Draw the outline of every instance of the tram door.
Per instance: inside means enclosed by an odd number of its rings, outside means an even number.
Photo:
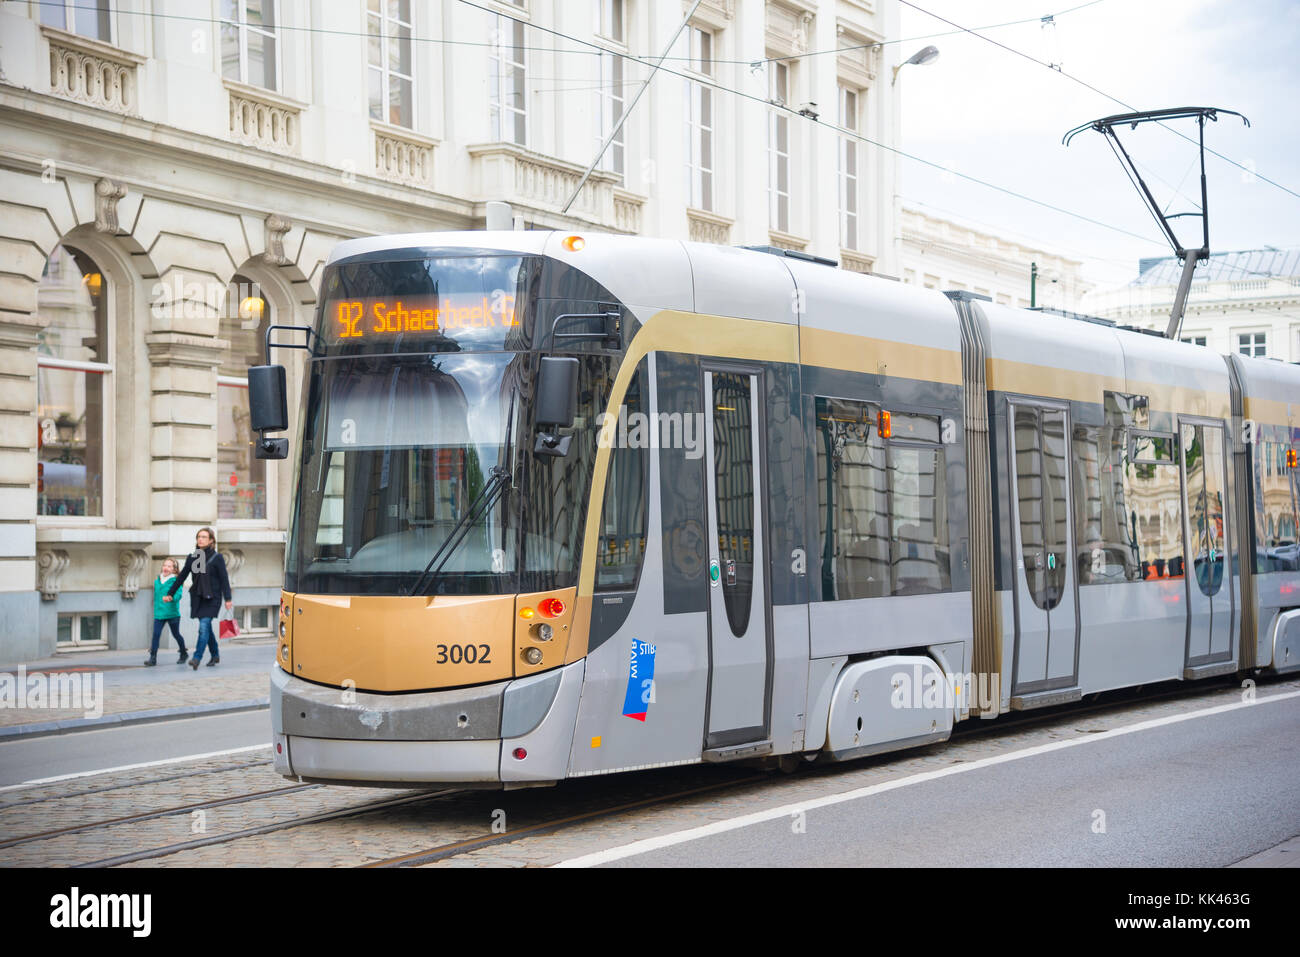
[[[1070,422],[1067,408],[1013,403],[1011,411],[1015,493],[1014,497],[1016,657],[1013,693],[1028,693],[1077,684],[1077,630],[1075,600],[1076,596],[1069,459]]]
[[[714,749],[763,740],[767,735],[771,658],[763,506],[765,490],[761,461],[761,378],[756,372],[705,370],[705,441],[709,558],[709,632],[710,660],[705,749]]]
[[[1229,545],[1231,511],[1227,506],[1227,458],[1223,425],[1194,423],[1180,420],[1180,448],[1184,470],[1186,583],[1189,615],[1186,666],[1192,666],[1231,659],[1235,586]]]

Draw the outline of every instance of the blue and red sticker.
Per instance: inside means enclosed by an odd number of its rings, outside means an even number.
[[[633,638],[630,657],[629,674],[622,715],[645,722],[648,710],[648,705],[654,701],[654,674],[656,646]]]

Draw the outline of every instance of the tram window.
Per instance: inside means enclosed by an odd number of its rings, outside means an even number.
[[[1123,582],[1133,577],[1132,549],[1124,531],[1123,506],[1123,490],[1120,466],[1123,430],[1119,429],[1077,426],[1073,431],[1074,471],[1074,513],[1078,576],[1081,585]]]
[[[572,431],[572,443],[567,457],[526,455],[525,500],[522,504],[525,562],[529,575],[525,583],[526,591],[568,587],[576,583],[578,551],[585,522],[590,483],[599,431],[596,427],[596,416],[604,407],[612,382],[610,359],[602,356],[586,355],[579,357],[578,400]]]
[[[750,375],[715,372],[713,378],[714,457],[718,550],[721,567],[726,570],[723,581],[723,597],[729,623],[734,636],[741,637],[747,633],[751,611],[755,568],[754,557],[755,503],[754,484],[753,401]]]
[[[890,594],[890,530],[884,445],[871,440],[878,407],[868,404],[836,399],[817,398],[816,407],[818,433],[817,456],[823,600],[880,597]]]
[[[1297,543],[1297,528],[1300,524],[1300,469],[1286,467],[1286,451],[1291,447],[1289,442],[1270,441],[1266,436],[1254,445],[1254,470],[1257,538],[1256,569],[1258,573],[1300,570],[1300,547]]]
[[[647,524],[648,445],[650,437],[645,429],[656,427],[652,419],[647,421],[648,409],[644,400],[647,362],[643,359],[629,385],[624,402],[624,421],[630,423],[625,438],[622,432],[616,432],[611,450],[600,524],[594,586],[599,590],[629,589],[635,586],[645,551]],[[645,427],[637,431],[638,421]]]
[[[1060,410],[1016,405],[1014,416],[1016,470],[1022,564],[1028,589],[1036,607],[1048,610],[1056,606],[1064,593],[1068,557],[1066,553],[1067,540],[1066,441],[1064,432],[1065,414]]]
[[[940,443],[940,424],[938,416],[901,413],[895,413],[891,415],[892,438]]]
[[[1134,451],[1148,456],[1155,450],[1140,441],[1130,442],[1130,449],[1126,449],[1123,473],[1127,530],[1136,550],[1137,578],[1141,580],[1177,579],[1185,576],[1183,541],[1180,472],[1176,462],[1136,461],[1131,457]]]
[[[847,400],[822,398],[816,399],[818,484],[823,601],[943,592],[951,588],[945,460],[938,417],[900,413],[892,415],[893,437],[886,442],[875,432],[878,405]]]
[[[1184,458],[1184,479],[1187,496],[1190,556],[1197,582],[1202,594],[1216,595],[1221,588],[1226,556],[1225,538],[1223,433],[1220,428],[1184,425],[1181,433]]]
[[[950,587],[950,558],[948,546],[945,456],[941,446],[903,446],[891,442],[888,449],[891,510],[891,594],[896,595],[926,594],[947,591]]]

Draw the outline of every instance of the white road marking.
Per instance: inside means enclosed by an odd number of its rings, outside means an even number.
[[[1050,743],[913,775],[837,794],[795,803],[646,839],[558,862],[554,867],[592,867],[765,822],[788,817],[806,811],[855,800],[952,775],[1154,728],[1258,705],[1300,697],[1300,690],[1257,698],[1249,702],[1238,702],[1150,720],[1072,739]]]
[[[267,743],[199,754],[194,754],[173,758],[89,771],[79,772],[31,780],[17,784],[0,787],[0,792],[4,792],[34,786],[105,774],[188,762],[270,748],[270,742]]]

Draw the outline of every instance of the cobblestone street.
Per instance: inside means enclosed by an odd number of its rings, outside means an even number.
[[[791,776],[744,767],[707,765],[563,782],[557,787],[514,791],[445,789],[422,795],[418,792],[300,785],[274,774],[267,751],[114,773],[11,790],[0,795],[0,864],[11,866],[66,866],[158,851],[127,866],[354,866],[441,849],[432,867],[544,866],[629,842],[1011,752],[1032,746],[1081,738],[1120,726],[1242,701],[1242,689],[1232,686],[1159,701],[1111,705],[1097,712],[1030,717],[1024,724],[975,722],[948,744],[841,764],[806,768]],[[23,840],[35,835],[161,812],[158,816]],[[1300,690],[1300,678],[1261,687],[1261,696]],[[396,800],[404,803],[368,810],[372,805]],[[321,814],[339,815],[327,820],[302,822]],[[192,805],[228,801],[202,809]],[[169,852],[177,845],[200,844]]]

